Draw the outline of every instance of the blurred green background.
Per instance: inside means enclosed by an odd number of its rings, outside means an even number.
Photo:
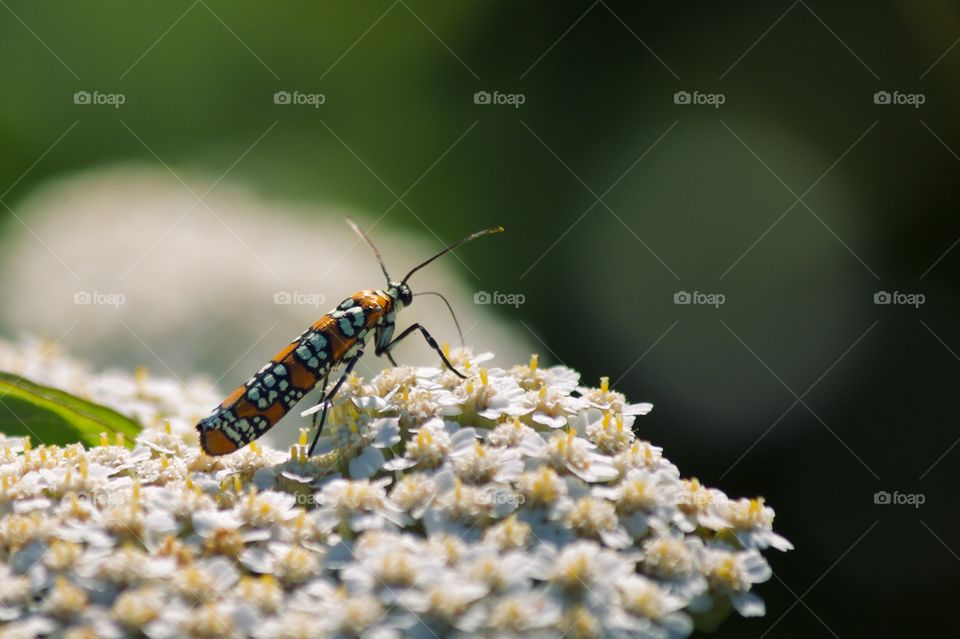
[[[220,177],[277,201],[341,205],[430,241],[453,240],[478,227],[503,223],[508,233],[461,250],[463,280],[470,289],[523,294],[524,305],[494,308],[550,361],[579,369],[590,384],[605,374],[632,399],[656,404],[640,424],[641,435],[660,445],[683,472],[735,495],[763,494],[778,512],[777,530],[795,542],[796,552],[770,557],[776,577],[758,590],[769,605],[765,619],[728,621],[717,635],[789,637],[937,635],[955,627],[952,606],[960,570],[957,500],[949,481],[960,457],[954,396],[960,377],[956,284],[960,269],[956,185],[960,167],[960,7],[954,2],[508,2],[296,2],[42,3],[5,0],[0,8],[2,233],[45,248],[17,207],[48,180],[133,162],[186,174]],[[873,503],[876,491],[925,494],[921,508]],[[924,294],[922,306],[873,303],[879,291]],[[721,306],[674,303],[682,292],[723,295]],[[123,95],[123,105],[75,103],[78,92]],[[324,97],[321,105],[275,103],[276,92]],[[30,323],[5,321],[4,337],[34,332]]]

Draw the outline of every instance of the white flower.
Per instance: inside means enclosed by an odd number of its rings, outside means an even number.
[[[615,617],[611,622],[614,627],[618,627],[624,631],[624,636],[657,638],[685,637],[692,631],[693,625],[689,616],[680,612],[688,602],[684,599],[672,595],[662,589],[654,581],[639,575],[631,575],[617,583],[621,608],[616,610]]]
[[[569,603],[582,603],[591,608],[604,609],[612,605],[617,584],[633,572],[633,563],[630,559],[590,541],[578,541],[558,550],[545,546],[539,550],[531,567],[534,575],[548,584],[549,592],[557,601]]]
[[[184,393],[166,380],[115,373],[99,379],[99,396],[147,420],[132,452],[104,436],[101,446],[31,446],[29,439],[0,437],[0,618],[5,636],[92,634],[110,637],[252,636],[256,639],[365,636],[380,639],[450,636],[547,637],[579,635],[621,638],[679,639],[692,633],[691,617],[730,605],[746,617],[763,613],[763,604],[752,588],[772,575],[760,550],[792,548],[773,528],[774,511],[760,499],[731,500],[721,491],[684,478],[658,447],[633,436],[633,420],[645,411],[602,384],[600,389],[578,388],[578,374],[564,367],[541,369],[536,359],[508,370],[482,368],[485,357],[455,349],[448,356],[468,377],[467,381],[439,368],[392,368],[367,381],[351,375],[330,408],[322,456],[305,456],[306,431],[289,455],[257,441],[229,456],[212,457],[199,453],[192,425],[169,404]],[[63,379],[75,385],[84,375],[61,365]]]
[[[499,598],[490,598],[466,614],[483,619],[483,624],[494,636],[511,638],[553,636],[545,630],[557,625],[561,617],[561,606],[553,599],[541,593],[526,592],[511,593]]]
[[[429,507],[437,493],[437,487],[435,481],[432,477],[422,474],[412,474],[404,477],[395,484],[389,496],[395,505],[415,519],[421,518],[425,510]]]
[[[388,477],[376,481],[336,479],[328,482],[316,496],[316,502],[320,507],[318,513],[318,524],[322,530],[333,530],[334,526],[340,523],[346,524],[350,530],[357,532],[364,530],[382,528],[388,524],[403,526],[408,519],[405,513],[387,497],[385,488],[391,481]]]
[[[593,489],[593,493],[613,501],[623,524],[633,537],[639,539],[644,537],[651,526],[661,530],[671,525],[685,523],[676,508],[677,494],[680,489],[678,481],[666,471],[651,472],[641,469],[631,469],[616,485],[609,487],[598,487]]]
[[[514,417],[525,415],[533,410],[533,404],[527,400],[525,392],[514,379],[505,374],[504,370],[479,368],[476,377],[470,377],[460,389],[463,394],[464,413],[495,421],[504,416]]]
[[[692,602],[707,590],[707,581],[701,572],[701,562],[703,544],[698,537],[685,538],[681,535],[668,534],[649,538],[643,544],[641,564],[645,574],[658,580],[661,586],[687,601]]]
[[[743,616],[762,616],[766,611],[762,600],[749,590],[753,584],[765,582],[771,577],[772,573],[766,560],[755,550],[736,552],[723,549],[706,547],[703,551],[702,562],[711,592],[715,596],[728,598],[738,612]]]
[[[517,480],[523,467],[518,450],[488,447],[476,440],[471,441],[466,438],[458,438],[450,455],[455,473],[459,478],[469,483],[478,484],[493,482],[509,483]],[[471,429],[462,429],[461,434]]]
[[[239,498],[239,501],[233,512],[247,524],[253,527],[268,527],[276,525],[297,516],[297,512],[293,508],[296,502],[296,498],[290,494],[274,491],[268,491],[258,492],[252,489],[244,496]]]
[[[489,446],[518,448],[523,456],[537,458],[542,456],[545,446],[545,442],[534,429],[522,423],[518,418],[500,424],[486,435],[486,440]]]
[[[779,550],[784,551],[793,549],[793,545],[787,540],[772,530],[774,515],[773,509],[765,505],[762,498],[752,499],[724,500],[717,504],[713,504],[715,513],[726,521],[733,530],[741,544],[746,548],[765,549],[771,546]]]
[[[618,473],[609,457],[605,455],[593,452],[595,446],[586,440],[577,436],[573,429],[566,432],[554,434],[548,439],[544,454],[547,462],[557,470],[566,470],[587,482],[599,482],[612,480],[617,477]]]
[[[415,431],[416,435],[407,441],[404,456],[391,460],[383,466],[387,471],[404,470],[420,465],[429,468],[438,466],[451,451],[453,444],[450,432],[456,433],[459,429],[454,422],[445,422],[439,418],[434,418],[425,422]],[[473,439],[473,434],[458,436],[465,439]]]
[[[577,535],[582,538],[598,538],[611,548],[628,548],[632,543],[631,537],[619,523],[614,506],[609,502],[591,497],[583,497],[572,504],[565,516],[566,522]]]

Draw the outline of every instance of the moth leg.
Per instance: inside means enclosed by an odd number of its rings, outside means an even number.
[[[323,406],[316,433],[308,451],[308,456],[312,456],[314,450],[317,444],[326,420],[330,403],[357,363],[363,354],[363,350],[359,349],[356,353],[347,363],[343,373],[334,386],[322,400]],[[316,417],[314,421],[316,425]]]
[[[326,393],[326,390],[329,378],[330,371],[328,370],[323,379],[321,387],[321,394]],[[312,420],[312,426],[316,430],[319,418],[318,413],[314,413]],[[317,403],[320,404],[327,401],[325,395],[319,399]]]
[[[459,372],[449,361],[436,341],[424,327],[418,323],[415,323],[405,329],[403,332],[390,342],[384,350],[389,355],[389,351],[400,341],[409,335],[414,331],[419,330],[428,344],[439,356],[447,368],[462,379],[466,379],[466,376]]]

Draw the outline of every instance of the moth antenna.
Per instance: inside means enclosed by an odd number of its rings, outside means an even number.
[[[439,297],[447,307],[451,314],[457,330],[461,347],[465,347],[465,342],[463,333],[460,324],[450,303],[441,293],[433,291],[426,291],[417,293],[412,296],[433,295]]]
[[[350,217],[344,219],[356,234],[371,248],[377,259],[386,278],[388,285],[392,282],[388,272],[383,259],[379,251],[369,238],[364,232]]]
[[[501,226],[480,230],[447,247],[432,257],[420,264],[414,267],[403,279],[401,283],[405,283],[410,278],[412,274],[431,263],[438,258],[466,243],[483,236],[503,232],[504,228]]]

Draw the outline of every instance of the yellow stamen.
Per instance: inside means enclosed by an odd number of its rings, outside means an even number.
[[[487,386],[488,384],[488,376],[487,371],[486,369],[481,367],[479,371],[481,382],[483,386]]]
[[[164,430],[166,434],[171,435],[172,435],[172,428],[169,420],[164,420]]]
[[[441,348],[444,355],[446,357],[449,359],[450,355],[450,344],[446,341],[442,341]]]
[[[601,392],[605,394],[609,391],[609,377],[604,376],[599,379],[601,383],[600,388]]]
[[[537,370],[539,363],[538,358],[539,360],[539,354],[532,354],[528,366],[532,372],[533,371]]]
[[[299,428],[299,435],[298,444],[301,446],[306,446],[307,442],[307,434],[308,428]]]
[[[32,449],[32,445],[31,441],[30,436],[24,436],[23,439],[23,443],[24,453],[28,452]]]
[[[604,413],[602,420],[602,428],[607,429],[610,425],[612,414],[608,411]]]
[[[234,490],[237,495],[241,494],[242,490],[242,484],[239,475],[233,475],[233,484]]]
[[[109,446],[109,441],[108,436],[106,432],[101,432],[99,435],[99,442],[100,446]]]
[[[117,432],[115,437],[116,445],[120,447],[124,447],[125,445],[125,437],[123,433],[122,433]]]

